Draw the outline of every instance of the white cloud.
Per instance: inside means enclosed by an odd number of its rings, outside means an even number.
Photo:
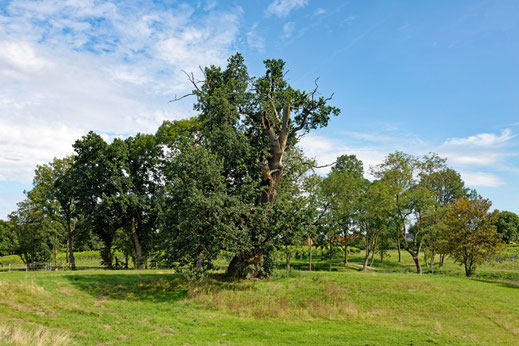
[[[390,142],[395,140],[395,138],[391,136],[378,133],[361,132],[353,131],[345,131],[344,133],[348,136],[355,139],[363,140],[373,142]]]
[[[305,7],[308,3],[308,0],[274,0],[267,8],[266,12],[267,16],[274,15],[281,18],[287,17],[290,13],[292,11],[296,9]]]
[[[502,177],[502,173],[510,170],[509,163],[511,157],[515,155],[508,148],[509,141],[513,139],[512,131],[509,128],[502,130],[500,134],[486,133],[482,133],[462,138],[450,138],[444,141],[442,144],[435,148],[439,155],[448,159],[448,164],[452,166],[461,173],[462,178],[468,186],[475,187],[498,187],[506,184],[506,182]]]
[[[478,134],[464,138],[452,138],[445,141],[445,145],[464,145],[487,146],[491,146],[503,143],[513,138],[511,130],[507,128],[502,131],[500,135],[489,133],[484,133]]]
[[[461,171],[460,173],[462,178],[468,186],[475,187],[498,187],[504,185],[505,183],[501,178],[494,174],[482,172],[471,172]]]
[[[347,24],[351,23],[352,22],[356,19],[356,17],[351,15],[352,16],[348,16],[343,22]]]
[[[225,11],[215,10],[214,1],[209,1],[198,11],[188,5],[164,8],[151,2],[138,3],[128,2],[106,2],[94,0],[52,0],[30,1],[13,0],[1,10],[0,26],[0,181],[26,182],[31,180],[35,165],[49,162],[54,158],[72,153],[72,142],[90,130],[114,136],[133,134],[137,132],[154,132],[163,120],[183,118],[193,114],[191,98],[168,104],[175,94],[182,95],[192,89],[182,70],[198,72],[198,65],[224,64],[227,57],[232,54],[239,39],[239,29],[242,11],[239,7]]]
[[[295,29],[295,22],[286,22],[283,27],[283,31],[282,38],[286,39],[291,37]]]
[[[470,150],[455,152],[457,151],[442,151],[440,147],[439,152],[440,156],[448,158],[449,163],[456,165],[466,165],[489,166],[494,165],[500,162],[507,154],[499,152],[481,151],[475,151],[477,150],[469,151]]]
[[[254,24],[250,30],[246,34],[248,46],[252,49],[261,52],[263,52],[265,48],[265,42],[263,38],[257,31],[258,24]]]
[[[427,143],[412,133],[403,133],[397,129],[391,129],[386,131],[372,133],[352,131],[344,132],[345,136],[340,139],[337,139],[310,134],[301,140],[300,145],[307,156],[315,158],[320,165],[332,163],[341,154],[353,154],[363,161],[367,172],[369,167],[379,165],[388,154],[397,150],[418,156],[422,156],[430,152],[436,152],[442,157],[448,158],[447,164],[461,173],[462,178],[469,187],[497,187],[505,185],[506,181],[501,174],[514,170],[507,163],[513,154],[501,146],[496,144],[503,143],[512,137],[511,132],[505,130],[493,140],[486,140],[487,148],[479,145],[446,144],[447,141],[436,147],[430,143]],[[323,174],[328,172],[329,168],[318,170]]]
[[[317,8],[319,9],[316,9],[313,15],[316,16],[322,15],[326,13],[326,10],[322,8]]]
[[[5,77],[22,78],[24,73],[35,73],[41,71],[46,68],[52,67],[52,63],[42,57],[37,55],[33,46],[29,42],[6,41],[0,41],[0,75],[4,75]]]
[[[363,146],[349,146],[339,140],[311,134],[309,134],[301,139],[299,145],[303,150],[306,156],[316,159],[317,163],[320,165],[326,165],[335,162],[338,156],[346,154],[347,155],[355,154],[364,164],[365,172],[368,173],[369,167],[377,165],[383,161],[388,152],[375,147]],[[318,169],[319,173],[326,174],[330,169],[330,167]]]
[[[63,124],[22,123],[15,121],[9,121],[0,117],[0,161],[0,181],[15,181],[23,183],[29,183],[32,179],[34,170],[36,165],[48,163],[54,157],[63,157],[73,153],[72,144],[84,133],[77,129],[70,128]]]
[[[217,1],[213,0],[210,0],[209,2],[208,0],[204,8],[205,11],[209,11],[213,10],[216,6],[217,5]]]

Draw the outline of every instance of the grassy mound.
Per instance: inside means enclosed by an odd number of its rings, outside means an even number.
[[[198,344],[202,343],[251,344],[307,343],[314,344],[417,344],[435,343],[444,344],[519,344],[519,287],[515,285],[458,277],[373,272],[369,273],[350,272],[334,273],[294,272],[289,275],[282,272],[270,279],[261,281],[227,282],[220,280],[218,276],[200,282],[188,283],[180,276],[164,271],[103,271],[88,270],[77,272],[38,272],[0,273],[0,343],[26,343],[18,340],[30,340],[36,344],[66,344],[73,342],[84,344],[114,343],[127,344]]]

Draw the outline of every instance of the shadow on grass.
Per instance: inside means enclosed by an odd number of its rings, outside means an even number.
[[[189,282],[183,275],[177,274],[141,273],[137,272],[129,274],[120,273],[116,271],[104,271],[103,274],[73,274],[65,277],[72,285],[94,297],[101,299],[136,301],[149,301],[158,303],[179,301],[188,297],[190,290],[197,289],[202,289],[208,291],[231,290],[237,290],[250,289],[249,285],[240,284],[239,282],[231,282],[225,281],[223,275],[215,274],[201,281]]]
[[[181,300],[187,296],[187,287],[185,279],[181,276],[176,274],[163,275],[143,273],[127,274],[104,271],[103,274],[72,274],[65,277],[72,285],[94,297],[101,298],[108,298],[112,300],[117,300],[140,301],[145,300],[155,302],[164,302]]]
[[[492,284],[503,287],[518,289],[519,289],[519,280],[518,282],[512,281],[509,282],[500,280],[499,279],[495,280],[490,279],[474,278],[470,278],[474,281],[475,281]]]

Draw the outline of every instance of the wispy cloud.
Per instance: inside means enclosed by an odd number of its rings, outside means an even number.
[[[501,178],[495,174],[483,172],[473,172],[461,171],[460,173],[462,178],[467,185],[473,187],[498,187],[504,185],[505,181]]]
[[[31,179],[35,165],[48,162],[53,158],[70,154],[73,141],[90,130],[116,135],[140,132],[153,132],[164,119],[178,119],[192,114],[192,99],[172,104],[167,102],[176,95],[189,92],[192,87],[181,70],[197,72],[199,65],[222,65],[233,51],[239,36],[242,14],[241,8],[237,7],[218,11],[215,1],[209,1],[198,9],[185,4],[167,8],[152,2],[134,2],[64,1],[47,0],[35,1],[14,0],[0,6],[0,127],[0,181],[14,181],[26,183]]]
[[[478,134],[463,138],[452,138],[445,141],[445,145],[464,145],[487,146],[491,146],[503,143],[508,141],[514,137],[511,130],[507,128],[502,131],[500,135],[498,135],[491,133],[484,133]]]
[[[349,155],[353,154],[363,161],[367,173],[369,167],[381,163],[388,152],[378,147],[366,145],[349,145],[340,140],[311,134],[302,138],[299,145],[307,156],[315,159],[321,165],[329,164],[335,162],[338,156],[346,154]],[[331,169],[329,168],[318,169],[319,173],[325,174]]]
[[[293,10],[305,7],[308,3],[308,0],[275,0],[271,3],[270,3],[266,10],[266,15],[269,16],[274,15],[281,18],[287,17]]]
[[[303,138],[300,144],[308,156],[316,158],[319,164],[327,164],[335,161],[338,156],[344,154],[354,154],[364,162],[366,168],[377,165],[383,161],[387,154],[398,150],[417,156],[421,156],[430,152],[436,152],[442,157],[447,158],[448,164],[460,172],[466,184],[471,187],[499,187],[504,185],[508,182],[503,177],[503,173],[508,173],[515,169],[508,166],[509,159],[516,154],[504,145],[514,137],[510,131],[506,129],[502,131],[500,135],[484,134],[475,135],[464,138],[448,139],[438,145],[425,141],[412,133],[406,133],[396,128],[389,128],[383,131],[371,132],[350,131],[343,132],[344,136],[340,139],[335,139],[314,135],[310,135]],[[323,174],[328,172],[330,168],[319,170]]]
[[[250,48],[259,52],[263,52],[265,48],[265,41],[263,37],[260,33],[257,32],[258,25],[257,23],[252,26],[252,28],[246,33],[247,43]]]
[[[283,33],[281,37],[284,39],[290,38],[292,35],[295,29],[295,22],[288,22],[284,24],[283,29]]]
[[[322,8],[317,8],[314,12],[314,14],[312,15],[317,16],[322,15],[326,13],[326,10]]]
[[[353,22],[356,18],[356,16],[351,15],[347,17],[343,20],[343,23],[348,24]]]

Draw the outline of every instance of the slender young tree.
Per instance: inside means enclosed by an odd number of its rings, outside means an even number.
[[[353,155],[343,155],[337,158],[336,164],[328,176],[323,182],[322,189],[323,196],[326,198],[328,207],[325,216],[331,246],[337,245],[342,246],[344,253],[344,266],[348,265],[348,247],[350,237],[355,229],[354,219],[357,212],[357,201],[366,188],[368,182],[363,176],[363,163]]]
[[[390,221],[391,211],[391,195],[387,184],[378,180],[369,184],[366,190],[357,201],[358,212],[356,216],[356,221],[361,229],[365,247],[365,254],[362,271],[366,271],[370,255],[373,259],[377,248],[377,244],[382,236],[387,232]]]

